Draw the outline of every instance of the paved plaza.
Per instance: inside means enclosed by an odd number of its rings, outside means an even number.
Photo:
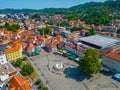
[[[45,84],[49,87],[49,90],[120,90],[120,83],[110,78],[112,77],[108,75],[99,74],[97,77],[91,78],[90,79],[85,76],[78,67],[78,66],[74,61],[68,60],[68,59],[64,57],[59,55],[55,55],[51,53],[52,54],[44,52],[39,55],[40,56],[31,57],[30,61],[31,63],[34,67],[38,74],[40,78],[44,83]],[[58,60],[63,63],[64,67],[64,69],[60,71],[62,73],[60,74],[55,73],[59,71],[57,71],[55,72],[52,67],[53,67],[54,63],[55,65],[57,61]]]

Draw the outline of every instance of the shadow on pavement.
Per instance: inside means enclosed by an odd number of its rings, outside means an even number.
[[[69,67],[65,69],[64,72],[66,78],[69,79],[73,79],[79,82],[83,81],[85,79],[90,79],[90,76],[86,76],[82,71],[80,68],[76,67]]]
[[[102,72],[104,71],[100,72],[102,74],[106,76],[113,76],[115,73],[108,71],[110,72]]]

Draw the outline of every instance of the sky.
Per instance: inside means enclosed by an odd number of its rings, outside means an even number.
[[[106,0],[1,0],[0,1],[0,9],[12,8],[13,9],[36,9],[51,8],[69,8],[69,7],[81,4],[92,1],[101,2],[102,1],[102,2]]]

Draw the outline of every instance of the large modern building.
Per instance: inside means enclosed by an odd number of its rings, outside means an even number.
[[[118,42],[120,42],[120,40],[110,37],[106,37],[101,35],[94,35],[92,36],[91,36],[80,38],[78,42],[82,44],[84,46],[98,49],[102,49],[113,45]]]

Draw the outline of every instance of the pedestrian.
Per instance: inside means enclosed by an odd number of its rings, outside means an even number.
[[[47,79],[46,84],[48,84],[48,80]]]

